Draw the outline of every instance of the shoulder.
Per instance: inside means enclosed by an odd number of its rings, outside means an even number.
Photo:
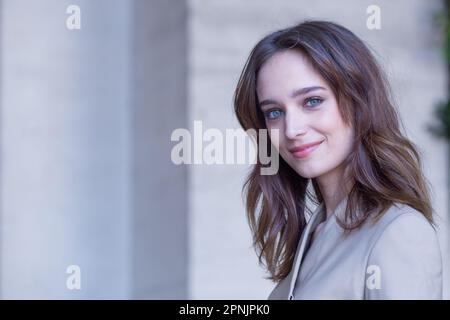
[[[382,241],[385,237],[393,237],[399,240],[408,238],[412,238],[418,240],[422,240],[426,242],[432,242],[433,245],[437,238],[435,229],[422,213],[407,205],[394,203],[380,219],[378,222],[377,233],[375,241],[378,242]]]
[[[378,270],[381,277],[380,287],[378,291],[370,292],[369,296],[381,298],[440,298],[442,287],[442,262],[439,243],[435,229],[421,213],[408,205],[400,204],[394,204],[379,221],[368,255],[367,263],[371,270]]]
[[[409,247],[414,243],[418,246],[414,248],[416,251],[422,248],[435,249],[439,248],[436,231],[430,222],[424,217],[422,213],[407,205],[396,203],[389,208],[385,214],[380,219],[377,223],[376,233],[373,240],[372,253],[378,249],[382,249],[383,245],[399,245],[403,244]]]

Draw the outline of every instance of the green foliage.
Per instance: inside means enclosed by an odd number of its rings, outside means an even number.
[[[450,64],[450,0],[444,0],[445,6],[444,13],[443,11],[442,23],[444,35],[444,53],[448,64]]]
[[[429,129],[431,132],[437,136],[447,138],[445,139],[450,139],[450,99],[449,101],[442,103],[439,104],[436,109],[435,112],[436,117],[438,118],[440,122],[438,126],[430,126]]]
[[[443,32],[444,48],[443,46],[444,55],[446,59],[447,63],[447,70],[449,78],[450,76],[450,0],[444,0],[444,10],[436,15],[436,19],[437,23],[441,28]],[[450,87],[449,85],[448,100],[447,102],[440,103],[435,111],[437,117],[439,121],[438,126],[430,128],[433,133],[437,135],[445,138],[450,141]]]

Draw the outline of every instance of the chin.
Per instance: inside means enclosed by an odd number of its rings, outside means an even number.
[[[320,175],[300,175],[304,178],[309,179],[313,179],[318,177]]]
[[[316,171],[312,170],[295,170],[301,177],[309,179],[316,178],[320,176],[320,173]]]

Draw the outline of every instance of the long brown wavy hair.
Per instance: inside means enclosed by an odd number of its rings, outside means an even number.
[[[234,110],[243,129],[267,129],[264,117],[257,105],[256,82],[259,70],[266,61],[276,53],[285,50],[300,50],[331,88],[338,102],[339,110],[344,122],[352,125],[355,131],[354,146],[344,163],[354,182],[348,196],[344,219],[337,220],[346,233],[360,227],[370,216],[378,220],[394,202],[408,205],[422,213],[433,226],[433,209],[431,205],[427,181],[422,172],[422,166],[417,147],[401,133],[399,117],[393,105],[390,91],[386,77],[368,47],[351,31],[335,23],[324,21],[306,21],[297,25],[271,33],[258,42],[248,57],[234,93]],[[317,204],[324,201],[315,179],[302,178],[280,157],[278,173],[274,175],[260,175],[261,164],[259,158],[245,181],[242,191],[245,196],[246,212],[260,264],[264,265],[271,275],[267,278],[277,282],[287,276],[291,269],[300,235],[306,224],[305,211],[311,212],[306,203],[308,199]],[[312,183],[314,194],[308,190],[308,182]],[[265,150],[269,150],[270,138],[266,141]],[[259,149],[259,138],[256,143]]]

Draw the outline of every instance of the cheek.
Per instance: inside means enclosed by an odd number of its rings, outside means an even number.
[[[334,102],[327,111],[321,114],[320,121],[320,127],[324,133],[334,136],[338,137],[340,139],[347,136],[349,129],[343,120],[340,113],[337,105]]]
[[[333,155],[336,160],[341,161],[346,157],[347,157],[351,150],[352,144],[354,137],[352,129],[346,126],[340,126],[335,128],[330,136],[328,147],[329,146],[328,152]]]
[[[324,115],[321,119],[320,129],[323,135],[325,136],[327,144],[327,148],[326,153],[331,155],[338,160],[342,160],[342,158],[346,157],[350,151],[352,144],[354,138],[353,129],[345,124],[336,106],[335,111]]]
[[[280,150],[280,146],[283,146],[285,142],[284,143],[284,138],[282,128],[279,126],[271,124],[267,122],[266,121],[266,126],[268,134],[273,145],[278,151]]]

